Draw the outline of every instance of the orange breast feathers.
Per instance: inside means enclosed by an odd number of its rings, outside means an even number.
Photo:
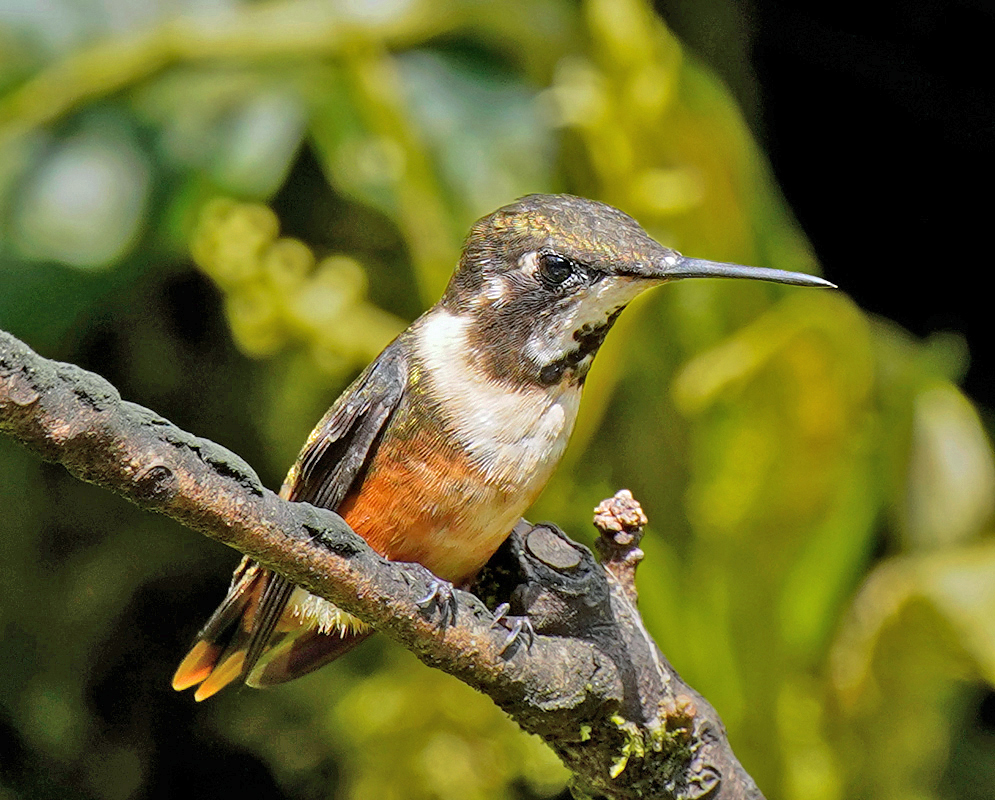
[[[356,489],[345,498],[337,513],[380,554],[394,561],[421,563],[438,576],[459,585],[469,582],[498,547],[523,512],[532,503],[546,481],[528,480],[539,476],[526,476],[522,486],[495,486],[471,460],[463,448],[432,425],[411,434],[386,436]]]

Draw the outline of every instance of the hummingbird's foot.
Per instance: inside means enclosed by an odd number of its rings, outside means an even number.
[[[531,649],[536,633],[528,616],[511,616],[507,613],[510,609],[510,604],[502,603],[495,610],[491,626],[492,628],[500,626],[510,631],[498,654],[503,656],[523,635],[527,640],[525,645],[527,650]]]
[[[429,585],[429,589],[426,595],[415,603],[423,611],[428,611],[433,605],[438,608],[440,615],[439,626],[444,628],[448,625],[456,623],[457,613],[457,604],[451,583],[435,576]]]

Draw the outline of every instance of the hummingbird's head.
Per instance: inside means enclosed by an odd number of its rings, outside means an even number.
[[[451,314],[470,320],[469,343],[494,379],[549,386],[568,380],[582,382],[603,339],[623,308],[642,291],[667,281],[690,277],[743,277],[806,285],[833,286],[814,276],[689,259],[653,240],[633,218],[606,204],[568,195],[529,195],[479,220],[470,231],[459,265],[439,305]]]

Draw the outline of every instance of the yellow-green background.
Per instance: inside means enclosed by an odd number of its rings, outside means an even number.
[[[615,203],[660,239],[692,255],[795,270],[818,269],[730,95],[639,0],[435,3],[428,0],[136,3],[100,17],[36,13],[35,26],[0,27],[0,324],[43,353],[100,371],[131,398],[242,454],[274,488],[317,417],[356,371],[441,292],[472,220],[528,191],[568,191]],[[592,506],[622,486],[633,490],[651,518],[639,580],[644,618],[675,666],[721,711],[737,754],[771,799],[992,798],[995,784],[995,737],[973,723],[974,708],[995,675],[995,559],[992,446],[974,407],[956,386],[968,359],[963,341],[948,335],[917,341],[888,321],[868,316],[839,293],[739,282],[689,281],[642,297],[619,321],[592,370],[581,420],[564,464],[532,513],[587,540]],[[0,440],[0,798],[286,797],[291,798],[541,798],[563,794],[566,776],[542,743],[519,732],[489,701],[385,642],[376,642],[306,680],[272,691],[231,690],[201,706],[167,688],[174,664],[224,588],[236,554],[94,489]]]

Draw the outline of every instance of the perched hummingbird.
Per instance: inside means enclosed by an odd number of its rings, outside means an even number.
[[[282,486],[281,497],[335,510],[378,552],[391,560],[421,563],[441,579],[463,587],[469,585],[548,481],[568,443],[591,362],[616,318],[631,300],[646,289],[672,280],[700,277],[750,278],[806,286],[833,286],[817,276],[690,259],[652,240],[633,218],[608,205],[568,195],[530,195],[479,219],[469,233],[457,268],[441,300],[400,334],[337,400],[314,429]],[[227,595],[176,672],[173,685],[178,691],[199,684],[194,698],[202,701],[239,677],[252,686],[268,686],[306,674],[346,652],[373,632],[365,623],[245,557],[236,570]]]

